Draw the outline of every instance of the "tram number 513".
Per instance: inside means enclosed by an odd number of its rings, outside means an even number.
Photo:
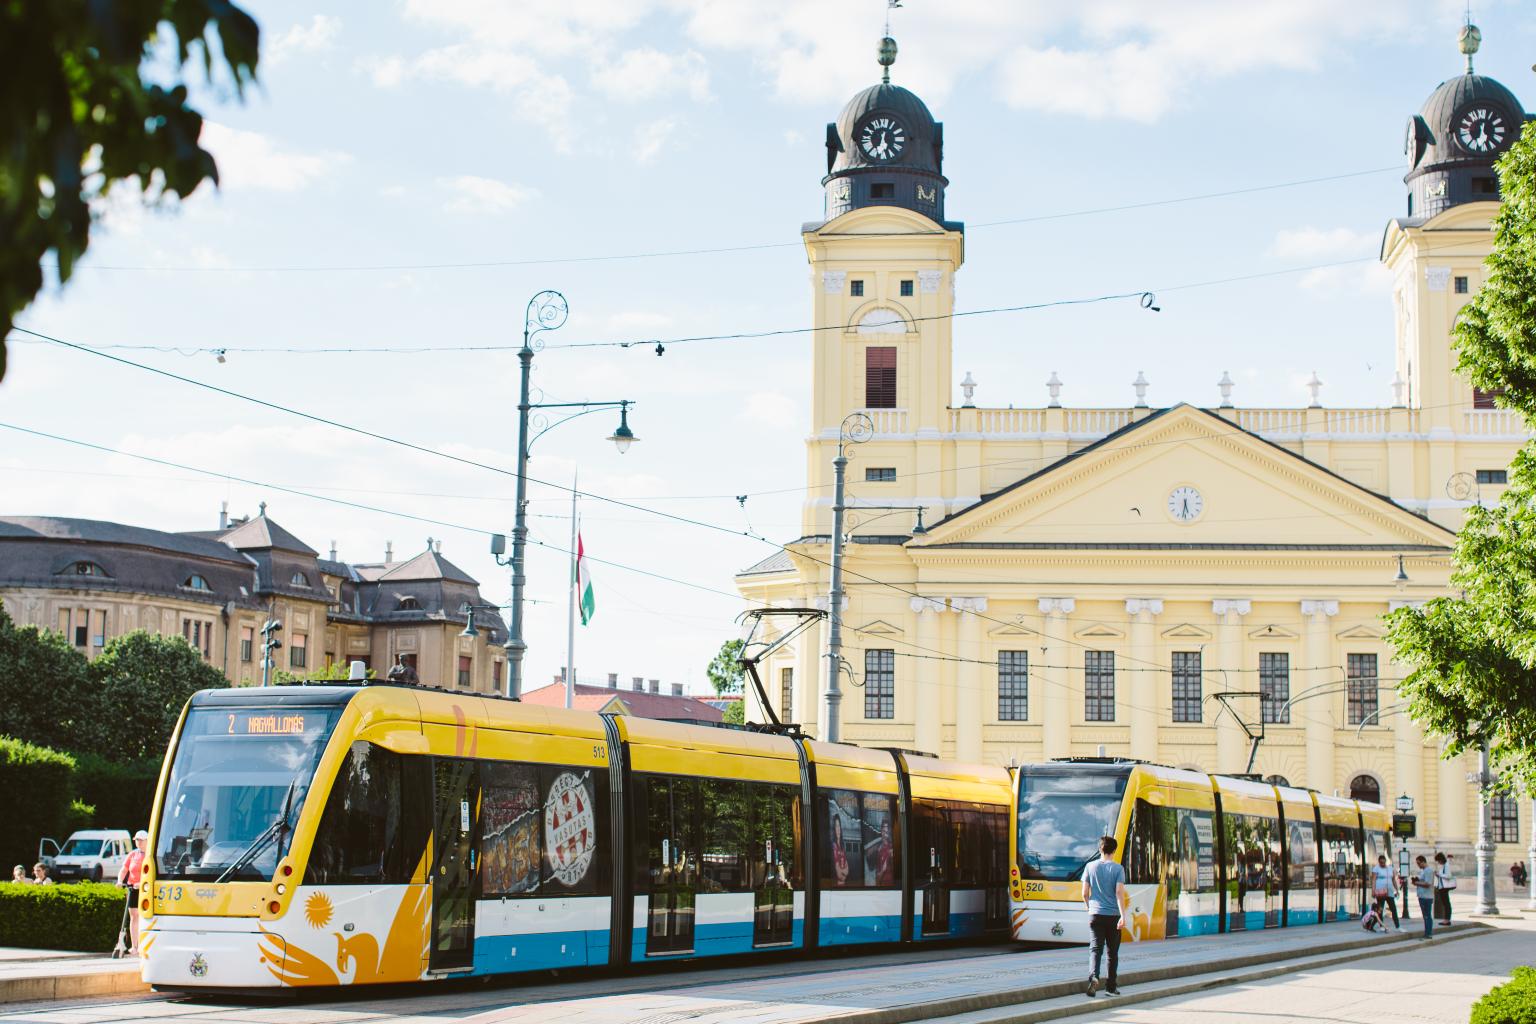
[[[597,744],[592,745],[592,756],[594,760],[601,761],[606,761],[607,749],[605,745]]]

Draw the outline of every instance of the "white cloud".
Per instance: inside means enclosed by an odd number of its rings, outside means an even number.
[[[1337,263],[1337,266],[1319,266],[1302,274],[1297,280],[1298,286],[1309,290],[1352,289],[1374,292],[1385,289],[1390,284],[1390,274],[1375,259],[1380,234],[1341,227],[1327,229],[1304,225],[1300,228],[1280,230],[1270,248],[1270,254],[1293,263]]]
[[[617,59],[602,62],[593,72],[592,79],[598,90],[610,98],[623,102],[634,103],[683,92],[696,102],[706,100],[710,97],[708,71],[704,58],[694,50],[679,54],[664,53],[648,46],[624,51]]]
[[[642,164],[650,163],[657,157],[678,126],[678,119],[669,117],[660,119],[638,126],[635,130],[635,141],[632,152],[636,161]]]
[[[538,195],[536,190],[517,184],[472,175],[438,178],[436,184],[450,194],[443,207],[446,212],[459,214],[498,215],[508,213]]]
[[[317,54],[333,49],[342,26],[342,21],[334,16],[315,14],[308,25],[296,24],[273,37],[266,45],[261,56],[263,66],[275,66],[296,55],[303,54]]]
[[[285,149],[265,135],[231,128],[205,120],[200,141],[215,157],[219,170],[221,187],[227,189],[249,188],[294,191],[304,188],[317,178],[351,159],[346,154],[337,152],[301,153]]]

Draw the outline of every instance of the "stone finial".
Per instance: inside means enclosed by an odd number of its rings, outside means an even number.
[[[1406,386],[1406,382],[1402,377],[1400,373],[1395,373],[1391,385],[1393,397],[1392,404],[1394,408],[1400,408],[1404,407],[1404,393]]]
[[[1046,383],[1050,398],[1049,407],[1056,408],[1060,408],[1060,395],[1063,383],[1059,378],[1056,372],[1052,371],[1050,377]]]
[[[974,407],[974,394],[977,384],[968,370],[960,385],[964,398],[963,407],[968,408]]]
[[[259,517],[266,517],[267,504],[265,501],[259,502]]]
[[[1232,408],[1231,394],[1234,384],[1228,372],[1224,371],[1221,378],[1217,383],[1221,397],[1220,407],[1225,408]]]
[[[1136,408],[1147,408],[1146,395],[1149,384],[1145,376],[1143,371],[1138,371],[1137,379],[1132,383],[1136,396]]]
[[[1310,393],[1309,408],[1320,408],[1319,390],[1324,385],[1314,370],[1309,381],[1305,384]]]
[[[1458,35],[1458,50],[1466,57],[1466,75],[1473,75],[1473,57],[1479,49],[1482,37],[1479,28],[1469,21],[1462,28]]]

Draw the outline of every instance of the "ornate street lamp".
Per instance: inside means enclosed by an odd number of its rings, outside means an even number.
[[[834,743],[840,740],[840,706],[841,638],[843,527],[845,494],[846,446],[868,441],[873,434],[873,421],[866,413],[856,412],[846,416],[841,425],[837,455],[833,462],[835,478],[832,539],[831,575],[828,610],[829,619],[827,688],[825,696],[825,741]]]
[[[520,377],[519,426],[515,517],[511,558],[504,561],[505,538],[500,535],[492,536],[491,552],[499,565],[510,566],[512,570],[512,600],[510,629],[504,646],[508,656],[507,696],[519,700],[522,692],[523,660],[527,645],[523,638],[523,608],[525,577],[527,463],[533,442],[554,427],[577,417],[603,409],[620,408],[621,422],[610,438],[622,455],[638,439],[627,425],[627,408],[634,400],[558,403],[531,402],[530,397],[530,372],[535,352],[543,348],[541,333],[562,327],[568,317],[569,307],[564,296],[558,291],[546,290],[533,295],[527,306],[522,347],[519,351]],[[552,422],[541,416],[531,423],[530,410],[553,408],[579,410]],[[529,437],[530,423],[538,432]]]

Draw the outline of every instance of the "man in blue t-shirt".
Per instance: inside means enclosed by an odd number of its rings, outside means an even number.
[[[1123,867],[1111,858],[1117,848],[1116,838],[1104,835],[1099,841],[1100,857],[1085,867],[1082,883],[1082,898],[1089,914],[1092,937],[1090,957],[1090,973],[1085,993],[1092,998],[1100,986],[1099,969],[1106,946],[1108,950],[1107,984],[1104,988],[1108,994],[1118,995],[1117,973],[1120,942],[1128,901]]]

